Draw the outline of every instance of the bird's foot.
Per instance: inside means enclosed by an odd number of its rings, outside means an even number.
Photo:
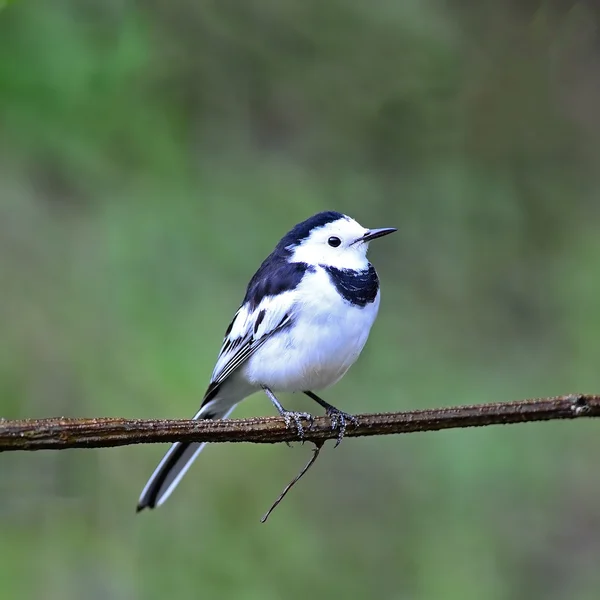
[[[304,412],[289,411],[283,407],[271,390],[267,386],[263,386],[264,392],[271,401],[277,410],[279,414],[283,418],[288,429],[296,429],[300,440],[304,442],[304,426],[302,422],[303,419],[308,421],[311,427],[315,418],[310,413]]]
[[[331,418],[331,429],[334,431],[338,430],[338,436],[334,447],[339,446],[346,432],[346,430],[349,422],[355,427],[357,427],[360,421],[354,416],[348,413],[342,411],[330,405],[326,410],[326,414]]]
[[[285,409],[279,413],[283,418],[288,429],[296,429],[300,440],[304,441],[304,426],[302,422],[304,420],[308,421],[310,429],[314,421],[314,416],[309,413],[305,412],[289,411]]]

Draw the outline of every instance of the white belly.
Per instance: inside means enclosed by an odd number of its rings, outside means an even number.
[[[365,344],[378,311],[380,296],[378,292],[376,300],[362,308],[353,306],[343,300],[331,286],[325,285],[327,274],[320,273],[313,276],[322,280],[309,282],[304,290],[300,288],[298,302],[294,311],[296,316],[294,324],[269,340],[249,360],[243,368],[245,378],[252,384],[258,386],[265,385],[274,391],[289,392],[323,389],[337,382],[357,359]],[[315,290],[325,291],[315,295]]]

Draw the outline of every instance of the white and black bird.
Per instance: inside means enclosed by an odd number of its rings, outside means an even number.
[[[226,419],[238,403],[255,392],[263,390],[289,426],[297,428],[300,439],[303,435],[302,419],[312,420],[311,414],[284,410],[274,392],[303,392],[325,409],[339,433],[338,444],[343,436],[348,421],[355,422],[355,418],[337,409],[317,396],[312,390],[321,390],[335,384],[357,359],[365,344],[379,308],[380,296],[378,275],[366,257],[369,241],[397,231],[393,228],[366,229],[349,217],[333,211],[319,213],[298,224],[283,237],[249,282],[244,299],[227,330],[211,379],[200,408],[193,419]],[[136,510],[158,507],[168,498],[205,444],[177,442],[171,447],[152,475],[141,494]]]

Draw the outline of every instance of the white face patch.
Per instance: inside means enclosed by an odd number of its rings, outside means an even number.
[[[312,265],[322,264],[342,269],[350,269],[361,270],[367,268],[368,264],[366,257],[369,242],[355,242],[362,237],[368,230],[349,217],[345,217],[315,229],[297,246],[287,248],[293,253],[289,262],[302,262]]]

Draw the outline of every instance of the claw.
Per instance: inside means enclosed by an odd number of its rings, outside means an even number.
[[[315,417],[309,413],[305,412],[287,411],[281,404],[270,389],[266,386],[262,386],[264,391],[278,411],[281,417],[283,417],[287,428],[290,429],[294,428],[297,430],[300,440],[304,441],[304,427],[302,423],[302,419],[307,419],[311,428]]]
[[[311,398],[326,410],[326,414],[331,420],[331,427],[333,431],[338,431],[338,435],[335,447],[337,447],[341,442],[346,432],[348,421],[356,428],[359,424],[358,419],[354,416],[338,409],[325,401],[314,393],[307,389],[304,394]]]
[[[339,446],[344,436],[349,422],[355,427],[357,427],[359,423],[358,419],[354,416],[333,407],[331,407],[326,410],[326,414],[331,418],[331,428],[338,431],[338,436],[334,447]]]
[[[313,425],[314,417],[310,413],[302,412],[290,411],[284,410],[281,414],[285,421],[287,429],[291,429],[295,428],[297,431],[300,439],[303,440],[304,436],[304,427],[302,423],[302,419],[306,419],[309,423],[309,427]]]

